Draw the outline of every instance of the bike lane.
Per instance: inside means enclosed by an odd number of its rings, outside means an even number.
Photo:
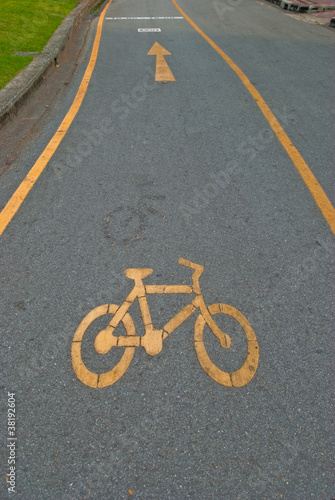
[[[275,495],[320,491],[319,479],[327,470],[326,415],[322,410],[329,394],[328,313],[330,282],[327,260],[331,254],[330,232],[319,211],[305,195],[305,189],[283,151],[268,131],[266,122],[236,76],[183,19],[105,19],[98,61],[82,106],[57,152],[3,237],[4,314],[6,388],[17,393],[20,422],[20,494],[78,498],[83,494],[99,498],[132,496],[129,490],[140,498],[214,498],[229,494],[232,499],[246,492],[264,499],[269,491]],[[239,309],[251,323],[260,345],[260,364],[252,381],[240,389],[219,386],[200,368],[194,348],[194,315],[165,341],[161,354],[151,357],[140,347],[124,376],[110,388],[91,389],[77,379],[71,367],[71,341],[80,322],[93,308],[103,304],[122,304],[133,285],[122,273],[128,267],[149,267],[155,271],[144,281],[151,285],[191,285],[191,271],[176,264],[181,256],[205,267],[200,283],[206,304],[224,303]],[[206,345],[215,364],[232,371],[241,366],[246,355],[246,341],[234,321],[223,317],[220,326],[232,335],[232,347],[224,352],[217,340],[206,333]],[[175,17],[180,15],[170,4],[117,2],[109,7],[106,17]],[[154,326],[160,328],[190,300],[172,294],[148,298]],[[97,371],[107,371],[121,356],[114,350],[105,357],[94,353],[93,338],[106,324],[97,322],[85,351],[87,363]],[[168,83],[154,82],[155,56],[147,55],[156,41],[172,54],[165,58],[176,80]],[[141,315],[134,303],[130,311],[138,332],[143,334]],[[242,145],[246,136],[258,137],[258,149]],[[311,219],[317,227],[317,241],[311,239]],[[44,410],[35,422],[36,405]],[[138,32],[144,28],[162,31]]]

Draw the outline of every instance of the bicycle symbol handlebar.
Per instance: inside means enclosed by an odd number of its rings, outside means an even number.
[[[134,280],[134,287],[122,305],[107,304],[96,307],[86,315],[79,325],[73,339],[71,351],[73,369],[80,381],[91,388],[102,388],[114,384],[127,370],[134,356],[136,347],[143,347],[149,355],[155,355],[161,352],[163,345],[163,341],[198,309],[200,313],[195,323],[194,338],[194,343],[198,361],[206,373],[216,382],[227,387],[242,387],[251,381],[258,367],[259,351],[256,336],[248,321],[241,312],[231,306],[224,304],[214,304],[207,307],[203,298],[199,281],[201,275],[205,268],[180,257],[178,263],[193,270],[192,279],[192,286],[182,285],[144,285],[143,280],[152,273],[154,269],[144,268],[129,268],[124,271],[127,278]],[[205,348],[203,335],[206,324],[218,339],[223,348],[228,349],[232,343],[230,337],[220,329],[212,317],[217,314],[225,314],[235,319],[243,329],[247,342],[247,355],[244,364],[237,370],[232,373],[225,372],[216,366],[209,357]],[[123,356],[110,371],[100,374],[90,371],[86,366],[82,358],[82,344],[85,332],[96,319],[108,315],[112,315],[106,328],[100,331],[97,335],[94,342],[95,351],[102,355],[106,354],[113,348],[124,348]],[[153,327],[147,296],[151,294],[195,294],[193,300],[173,317],[161,330]],[[128,311],[132,304],[137,298],[145,330],[144,336],[136,336],[134,323]],[[125,327],[126,335],[113,335],[120,323]]]

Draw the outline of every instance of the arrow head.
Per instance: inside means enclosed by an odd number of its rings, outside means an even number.
[[[157,42],[155,42],[151,49],[149,51],[147,55],[171,55],[171,53],[163,47]]]

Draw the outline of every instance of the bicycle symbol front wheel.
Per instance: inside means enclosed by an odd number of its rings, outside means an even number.
[[[82,357],[82,342],[85,332],[94,320],[104,315],[113,314],[119,309],[119,306],[114,304],[105,304],[97,307],[90,311],[80,323],[74,336],[71,349],[72,363],[73,368],[79,380],[89,387],[96,388],[102,388],[114,384],[125,372],[128,368],[132,360],[135,353],[135,347],[126,347],[121,358],[116,364],[113,369],[105,373],[99,374],[93,372],[88,369],[84,363]],[[123,317],[122,322],[126,330],[127,336],[135,336],[135,327],[132,319],[128,312]]]
[[[246,359],[244,363],[239,369],[232,373],[225,372],[220,369],[211,361],[205,348],[203,337],[204,329],[206,322],[201,313],[196,321],[194,337],[196,354],[199,362],[203,369],[213,380],[222,385],[229,387],[241,387],[249,383],[255,374],[258,366],[259,354],[259,349],[255,333],[250,324],[243,314],[232,306],[217,303],[207,307],[212,317],[216,314],[225,314],[230,316],[238,322],[244,331],[248,345]]]

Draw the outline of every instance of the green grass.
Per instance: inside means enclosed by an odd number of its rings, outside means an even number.
[[[78,0],[1,0],[0,19],[0,89],[4,87],[19,71],[29,64],[33,57],[21,56],[12,56],[16,52],[40,52],[44,47],[54,32],[69,12],[78,4]]]
[[[90,12],[90,15],[93,15],[98,13],[102,4],[107,0],[100,0],[98,4],[93,7]]]

